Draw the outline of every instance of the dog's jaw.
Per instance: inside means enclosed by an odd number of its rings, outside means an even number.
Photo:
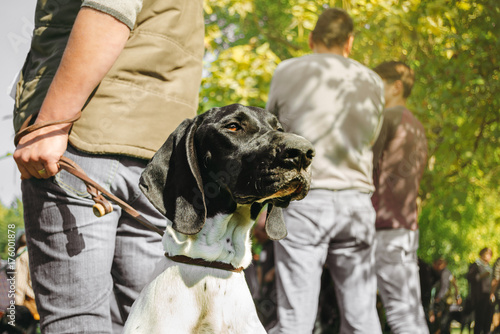
[[[293,170],[285,170],[279,169],[266,173],[266,175],[257,175],[255,183],[255,194],[248,194],[235,190],[232,195],[236,202],[242,204],[255,202],[262,203],[273,200],[280,202],[287,203],[293,200],[300,200],[306,196],[310,187],[311,173],[311,169],[309,166],[307,169]]]
[[[200,232],[195,235],[186,235],[178,232],[173,229],[170,222],[167,225],[163,239],[164,250],[169,256],[182,255],[192,258],[201,258],[207,261],[214,261],[232,264],[234,268],[242,267],[246,268],[252,262],[250,231],[255,221],[251,219],[250,210],[251,205],[238,205],[237,209],[231,214],[218,214],[207,219],[203,228]]]
[[[310,181],[311,175],[310,168],[306,169],[302,169],[298,171],[288,171],[282,174],[280,181],[276,183],[269,187],[271,191],[270,195],[265,196],[257,202],[264,202],[270,199],[278,199],[290,201],[295,200],[299,200],[305,197],[309,190],[310,185]]]

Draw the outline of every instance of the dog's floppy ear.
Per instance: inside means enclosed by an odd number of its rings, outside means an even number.
[[[143,172],[140,179],[140,187],[144,194],[157,209],[173,223],[172,227],[178,232],[189,235],[198,233],[204,225],[206,217],[206,208],[202,180],[197,161],[194,143],[194,136],[200,121],[200,117],[192,119],[187,119],[180,124],[163,145],[155,154]]]
[[[268,205],[267,220],[266,218],[265,230],[268,236],[272,240],[279,240],[285,238],[287,235],[287,231],[283,215],[282,208],[276,206],[269,203]]]

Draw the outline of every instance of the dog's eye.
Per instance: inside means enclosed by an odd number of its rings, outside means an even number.
[[[231,123],[227,125],[226,128],[231,131],[237,131],[242,129],[242,127],[237,123]]]

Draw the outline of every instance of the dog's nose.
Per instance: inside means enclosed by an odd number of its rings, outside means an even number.
[[[297,137],[287,143],[281,154],[280,158],[288,165],[300,169],[305,169],[310,165],[315,154],[314,148],[310,142],[300,137]]]

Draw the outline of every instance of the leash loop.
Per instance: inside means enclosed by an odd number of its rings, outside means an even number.
[[[21,127],[21,129],[17,132],[15,136],[14,141],[15,146],[17,146],[21,138],[30,133],[42,128],[49,126],[61,124],[73,123],[80,119],[82,113],[80,111],[73,117],[68,119],[56,121],[48,121],[37,123],[38,124],[29,125],[35,114],[30,115],[24,122]]]

